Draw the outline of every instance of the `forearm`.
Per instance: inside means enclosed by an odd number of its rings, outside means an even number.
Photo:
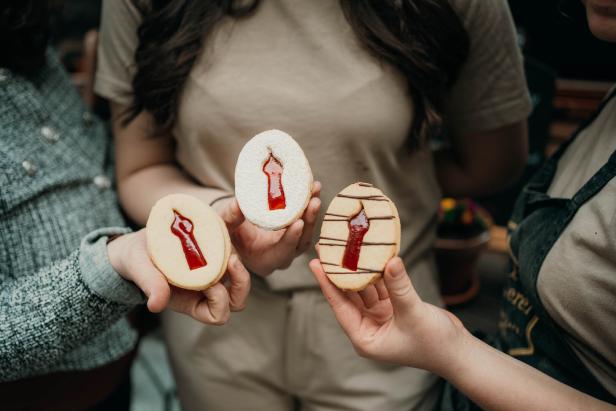
[[[124,209],[130,218],[139,225],[145,225],[151,208],[159,199],[167,195],[177,193],[189,194],[201,199],[204,203],[209,204],[219,198],[230,194],[220,189],[203,187],[192,180],[174,164],[168,163],[149,166],[137,171],[121,180],[118,186],[120,201]]]
[[[525,121],[499,129],[467,136],[459,136],[453,139],[451,147],[434,152],[435,166],[438,180],[445,196],[453,197],[470,196],[482,196],[491,194],[498,191],[515,182],[525,168],[527,156],[527,129]]]
[[[0,381],[13,380],[26,377],[58,361],[66,354],[103,331],[127,313],[143,299],[139,291],[131,284],[122,279],[111,268],[106,257],[106,237],[92,233],[84,239],[80,248],[65,258],[47,266],[32,274],[21,273],[17,278],[4,280],[0,292]]]
[[[561,383],[536,369],[514,358],[491,347],[473,336],[468,334],[460,352],[456,353],[456,359],[443,368],[441,375],[482,408],[489,410],[545,410],[549,409],[560,410],[603,410],[614,409],[608,404],[600,401]]]

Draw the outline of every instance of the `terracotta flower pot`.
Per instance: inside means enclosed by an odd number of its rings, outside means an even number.
[[[479,277],[477,271],[477,262],[490,237],[488,231],[485,231],[471,238],[454,239],[444,238],[437,238],[435,248],[437,267],[439,272],[441,287],[441,293],[444,301],[447,306],[453,306],[462,304],[470,301],[478,294],[480,286]]]

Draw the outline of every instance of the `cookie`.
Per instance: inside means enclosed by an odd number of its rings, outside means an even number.
[[[342,190],[331,202],[323,220],[318,246],[318,255],[324,270],[328,277],[338,288],[349,291],[360,291],[381,278],[386,263],[399,252],[401,232],[400,222],[397,210],[393,202],[378,189],[370,184],[359,182],[351,185]]]
[[[269,130],[256,135],[244,146],[239,155],[235,171],[235,194],[240,208],[245,217],[254,224],[266,230],[277,230],[288,226],[301,217],[311,197],[313,178],[309,163],[301,148],[293,138],[286,133],[279,130]]]
[[[146,226],[147,249],[150,257],[154,264],[165,276],[169,283],[181,288],[193,290],[204,290],[218,282],[226,270],[231,248],[230,238],[224,222],[214,210],[206,204],[194,197],[182,194],[172,194],[161,199],[152,207]]]

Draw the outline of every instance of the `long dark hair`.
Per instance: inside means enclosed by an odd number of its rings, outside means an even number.
[[[469,39],[463,24],[447,0],[340,0],[341,7],[356,36],[366,49],[380,59],[396,67],[406,76],[410,93],[414,101],[415,114],[411,137],[414,144],[424,142],[442,125],[443,98],[448,88],[455,80],[468,54]],[[250,15],[258,6],[259,0],[238,6],[234,0],[135,0],[143,15],[143,19],[138,31],[139,44],[135,56],[137,70],[133,80],[134,100],[127,113],[126,121],[130,121],[142,111],[147,111],[153,116],[159,132],[169,131],[176,121],[180,94],[187,77],[202,48],[203,41],[219,21],[226,16],[240,18]]]
[[[5,67],[28,76],[34,74],[45,65],[45,53],[49,36],[49,13],[47,0],[3,0],[0,10],[0,67]]]

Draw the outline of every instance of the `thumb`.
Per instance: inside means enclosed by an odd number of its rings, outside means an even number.
[[[229,202],[227,203],[224,209],[221,214],[221,217],[226,225],[229,232],[232,232],[244,222],[245,218],[239,207],[238,201],[234,198]]]
[[[402,261],[399,257],[395,257],[388,262],[385,269],[384,278],[384,282],[389,294],[390,300],[392,304],[395,316],[407,316],[421,301],[413,286]]]

